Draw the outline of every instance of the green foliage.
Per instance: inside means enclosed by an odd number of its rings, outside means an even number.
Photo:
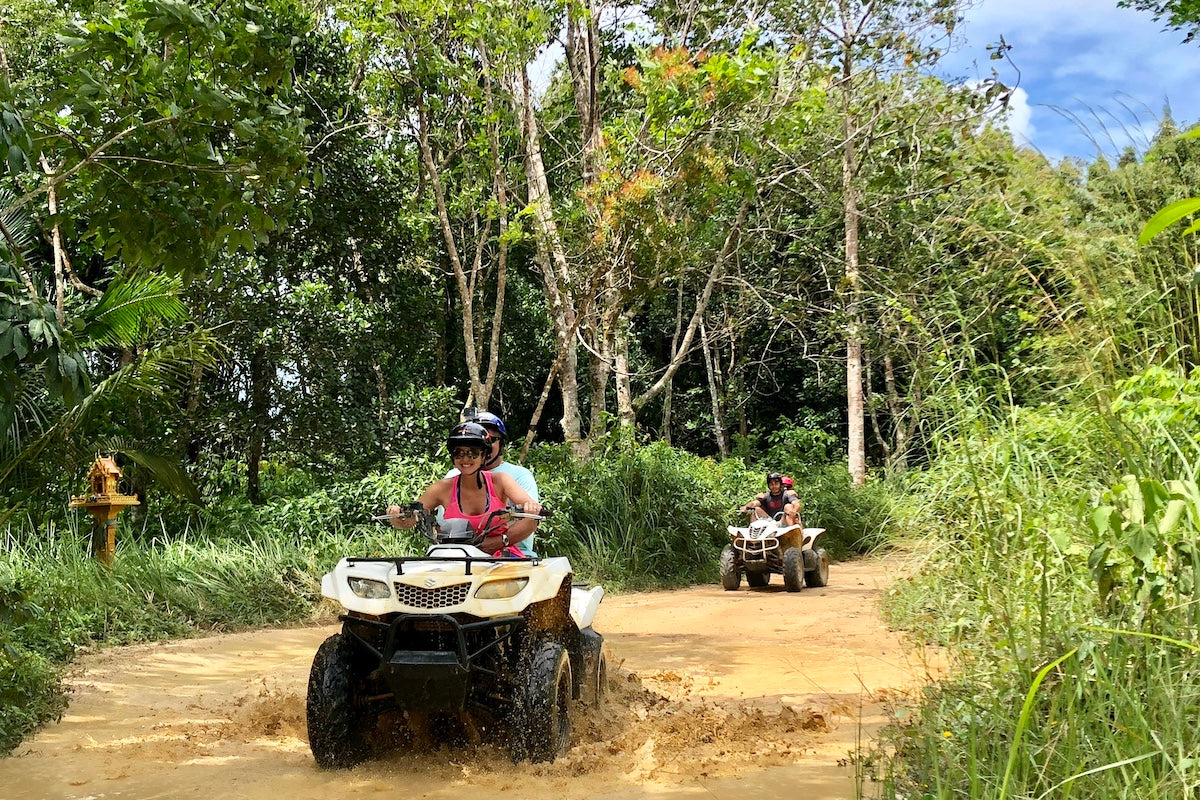
[[[1087,560],[1096,580],[1100,602],[1121,623],[1140,629],[1159,630],[1165,615],[1170,616],[1181,606],[1200,594],[1197,584],[1198,533],[1200,529],[1200,488],[1193,480],[1162,482],[1128,476],[1104,498],[1109,501],[1095,510],[1088,522],[1100,541]]]
[[[1197,542],[1194,482],[1146,478],[1162,460],[1143,456],[1168,450],[1196,453],[1179,429],[1142,422],[1175,418],[1191,401],[1181,392],[1174,410],[1161,386],[1179,384],[1154,370],[1125,385],[1119,421],[1081,403],[1025,409],[997,418],[964,403],[957,435],[942,442],[939,458],[928,472],[909,479],[913,496],[900,515],[921,537],[912,545],[921,558],[921,567],[889,596],[888,613],[922,637],[948,646],[953,672],[927,689],[920,705],[888,737],[902,755],[883,769],[885,798],[916,794],[934,798],[1043,797],[1066,791],[1079,798],[1141,798],[1152,785],[1161,797],[1183,797],[1200,777],[1197,762],[1185,756],[1200,745],[1191,717],[1200,705],[1200,650],[1195,641],[1197,598],[1192,558]],[[1114,467],[1137,473],[1110,489]],[[1195,459],[1176,460],[1191,475]]]
[[[64,61],[60,90],[48,98],[33,97],[21,114],[39,132],[30,161],[44,153],[63,177],[74,174],[79,185],[75,192],[91,196],[91,205],[71,212],[77,235],[93,242],[107,259],[190,273],[218,247],[250,249],[278,225],[290,198],[304,184],[303,121],[292,99],[292,51],[306,24],[288,1],[254,5],[242,2],[193,5],[165,0],[115,4],[105,15],[73,17],[60,37]]]
[[[595,458],[584,465],[575,465],[549,447],[533,463],[543,501],[561,513],[545,524],[545,534],[539,534],[539,549],[571,557],[573,567],[588,579],[615,588],[643,588],[713,581],[717,578],[716,555],[726,538],[724,525],[739,500],[737,483],[742,473],[737,462],[713,463],[657,443],[644,446],[616,443],[604,456]]]
[[[1118,7],[1131,8],[1151,13],[1155,19],[1178,31],[1182,31],[1186,34],[1183,42],[1188,43],[1193,42],[1200,31],[1200,7],[1192,0],[1119,0]]]

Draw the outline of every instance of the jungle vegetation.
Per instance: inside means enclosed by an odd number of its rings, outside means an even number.
[[[887,597],[894,623],[948,649],[954,666],[891,731],[888,747],[860,754],[864,792],[899,798],[1191,797],[1200,785],[1198,610],[1200,281],[1196,238],[1165,222],[1138,242],[1147,220],[1200,194],[1200,140],[1166,114],[1148,147],[1055,163],[1014,143],[1002,122],[1009,86],[932,77],[962,12],[954,0],[807,0],[750,4],[575,0],[8,0],[0,11],[0,622],[0,752],[63,710],[60,673],[79,648],[304,619],[319,613],[318,576],[346,549],[385,549],[397,543],[367,517],[443,473],[443,432],[466,405],[501,413],[511,431],[509,458],[530,464],[559,513],[543,537],[586,576],[627,590],[712,580],[724,524],[769,468],[788,471],[838,557],[899,545],[924,554],[924,569]],[[125,515],[112,569],[88,557],[88,521],[66,505],[96,454],[113,454],[142,503]],[[1186,32],[1197,22],[1188,3],[1135,3]],[[683,520],[660,501],[684,495],[698,499]]]

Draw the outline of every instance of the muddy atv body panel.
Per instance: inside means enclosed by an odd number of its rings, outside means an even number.
[[[721,584],[727,590],[737,590],[743,576],[751,587],[768,586],[772,574],[782,574],[787,591],[800,591],[804,586],[819,587],[827,585],[829,560],[826,551],[815,544],[817,537],[825,532],[825,528],[815,528],[798,525],[785,526],[775,519],[765,518],[751,521],[747,527],[727,526],[730,542],[720,555]]]
[[[310,744],[319,767],[348,767],[373,755],[370,740],[383,732],[380,728],[405,726],[415,731],[433,718],[461,721],[470,741],[479,738],[472,730],[501,731],[514,759],[551,760],[566,751],[570,741],[570,703],[577,698],[599,699],[606,671],[602,637],[591,627],[604,590],[575,584],[567,558],[512,559],[491,557],[471,544],[435,544],[422,556],[395,558],[344,558],[322,580],[322,593],[343,605],[342,628],[324,659],[319,651],[310,674],[307,709]],[[362,736],[345,736],[349,729],[368,732]]]

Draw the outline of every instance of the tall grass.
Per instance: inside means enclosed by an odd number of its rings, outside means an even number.
[[[911,719],[893,730],[879,788],[883,797],[974,798],[1185,798],[1200,788],[1200,731],[1194,723],[1200,710],[1197,561],[1200,556],[1200,493],[1193,484],[1156,471],[1165,464],[1192,476],[1200,459],[1191,431],[1168,423],[1190,415],[1147,415],[1130,401],[1116,415],[1094,405],[1021,410],[983,425],[986,415],[966,414],[979,422],[948,441],[935,467],[912,482],[914,502],[904,516],[912,527],[926,532],[920,544],[927,566],[892,599],[887,610],[893,620],[948,648],[954,666],[950,677],[929,688]],[[1124,386],[1127,401],[1138,382]],[[1145,456],[1172,452],[1171,459]]]
[[[177,535],[151,535],[146,531],[121,535],[111,569],[88,556],[89,533],[74,526],[9,527],[0,538],[0,753],[8,752],[42,722],[56,717],[64,708],[61,671],[80,647],[154,640],[306,620],[318,613],[320,575],[343,554],[362,555],[410,551],[415,543],[382,527],[332,525],[298,534],[280,518],[281,527],[265,527],[249,519],[235,535],[227,520],[189,527]]]

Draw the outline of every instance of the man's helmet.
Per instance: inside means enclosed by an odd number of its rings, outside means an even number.
[[[783,478],[782,474],[775,472],[771,472],[767,474],[766,481],[768,485],[773,481],[778,481],[782,482]]]
[[[490,445],[488,441],[488,432],[483,426],[475,422],[467,421],[454,426],[449,433],[447,440],[447,450],[452,451],[457,447],[468,447],[477,449],[486,455],[490,450]]]
[[[781,480],[783,488],[788,489],[794,489],[794,483],[793,479],[789,476],[782,476]]]
[[[489,412],[474,411],[472,414],[469,410],[468,421],[477,423],[487,427],[494,427],[503,439],[507,438],[506,428],[501,418],[494,414]]]

